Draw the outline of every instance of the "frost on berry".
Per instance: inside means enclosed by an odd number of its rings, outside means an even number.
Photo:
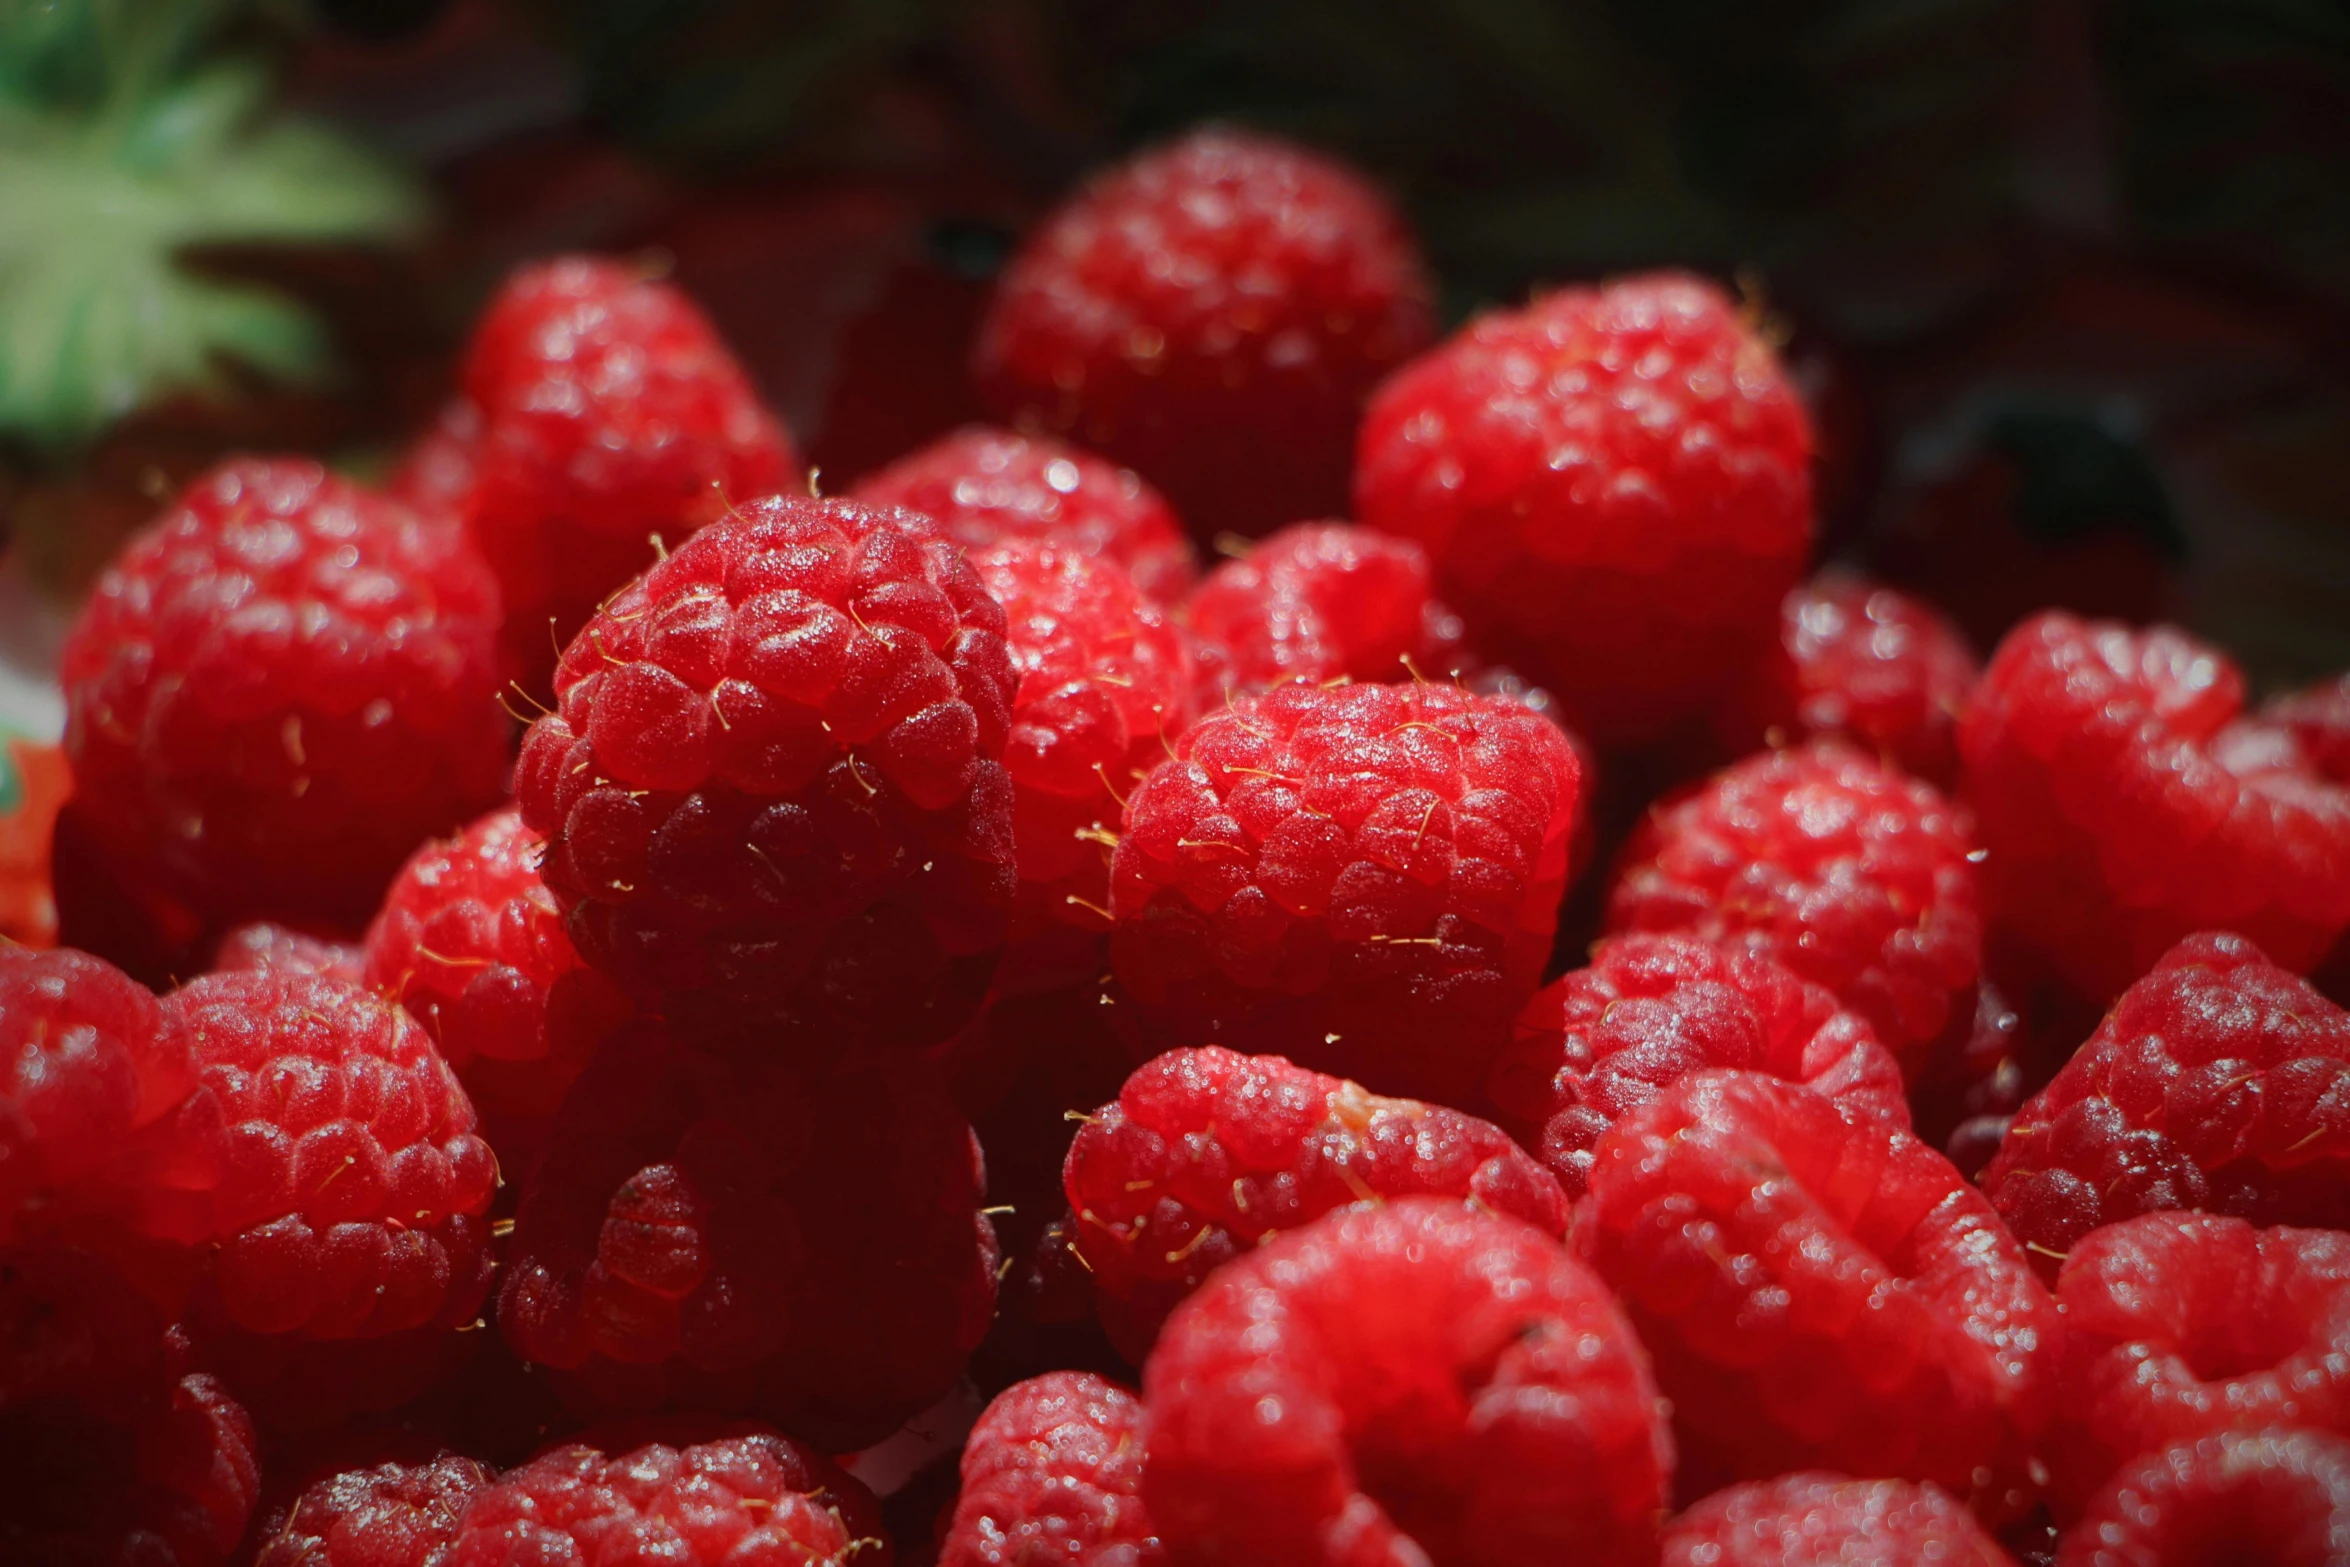
[[[1884,1567],[1930,1563],[1937,1567],[2012,1567],[2008,1556],[1960,1503],[1936,1486],[1892,1479],[1869,1479],[1822,1472],[1802,1472],[1725,1488],[1688,1508],[1663,1529],[1660,1567]]]
[[[470,1457],[445,1455],[424,1463],[387,1462],[339,1471],[320,1478],[263,1525],[253,1567],[446,1567],[466,1507],[494,1477],[489,1467]]]
[[[2223,654],[2168,627],[2141,631],[2049,612],[2014,629],[1996,650],[1961,725],[1964,791],[1981,827],[1987,910],[2005,947],[2093,1003],[2103,1004],[2145,973],[2174,943],[2198,930],[2230,929],[2253,940],[2281,967],[2308,973],[2350,924],[2350,785],[2328,776],[2287,723],[2243,716],[2243,677]]]
[[[1288,685],[1236,704],[1190,729],[1128,800],[1112,873],[1112,963],[1121,982],[1169,1043],[1224,1042],[1344,1073],[1379,1091],[1474,1104],[1489,1063],[1546,962],[1585,787],[1578,756],[1554,724],[1516,702],[1439,685]]]
[[[1934,1482],[1995,1517],[2022,1510],[2029,1453],[2053,1400],[2060,1323],[2054,1305],[1988,1204],[1938,1152],[1876,1119],[1847,1120],[1830,1099],[1774,1077],[1750,1072],[1698,1072],[1623,1117],[1599,1143],[1575,1236],[1616,1292],[1654,1357],[1658,1382],[1672,1403],[1689,1486],[1815,1467]]]
[[[1130,1075],[1116,1100],[1087,1116],[1070,1147],[1063,1177],[1076,1239],[1114,1343],[1139,1364],[1166,1313],[1220,1265],[1339,1206],[1419,1195],[1466,1198],[1558,1237],[1565,1232],[1568,1205],[1556,1181],[1497,1127],[1461,1112],[1408,1099],[1381,1098],[1353,1082],[1304,1070],[1277,1056],[1245,1056],[1212,1047],[1168,1052]]]
[[[529,732],[516,783],[524,821],[548,838],[542,873],[584,958],[639,998],[717,1025],[765,1029],[779,1043],[936,1042],[966,1021],[983,993],[1015,884],[1011,788],[1003,763],[1015,677],[1005,646],[1003,613],[950,542],[918,515],[833,501],[777,498],[746,505],[695,536],[611,600],[570,645],[555,678],[559,706]]]
[[[942,1567],[1018,1567],[1049,1561],[1076,1567],[1157,1567],[1165,1559],[1140,1495],[1145,1452],[1143,1409],[1136,1396],[1092,1373],[1060,1371],[1019,1382],[994,1398],[970,1434],[960,1461],[961,1487],[937,1557]]]
[[[2350,1559],[2350,1442],[2339,1436],[2283,1426],[2175,1445],[2128,1463],[2088,1505],[2080,1521],[2063,1536],[2054,1567],[2195,1567],[2207,1563],[2258,1563],[2262,1567],[2333,1567]]]
[[[1603,1284],[1557,1241],[1526,1224],[1441,1198],[1409,1198],[1337,1211],[1220,1269],[1171,1316],[1143,1373],[1150,1448],[1141,1493],[1171,1562],[1273,1567],[1382,1561],[1629,1564],[1654,1560],[1656,1522],[1672,1466],[1671,1445],[1643,1351]]]
[[[1583,1195],[1600,1137],[1621,1117],[1692,1072],[1718,1068],[1756,1071],[1800,1083],[1837,1101],[1851,1115],[1877,1117],[1898,1128],[1909,1124],[1899,1067],[1864,1020],[1772,960],[1679,935],[1615,937],[1596,946],[1590,963],[1539,991],[1517,1018],[1512,1042],[1494,1066],[1489,1092],[1503,1123],[1557,1175],[1571,1198]]]
[[[1540,296],[1522,310],[1489,312],[1388,380],[1369,404],[1358,439],[1354,513],[1369,525],[1421,542],[1434,562],[1440,595],[1462,614],[1476,647],[1556,694],[1572,727],[1604,749],[1653,738],[1704,713],[1719,691],[1769,647],[1782,596],[1800,574],[1812,532],[1811,433],[1801,402],[1769,347],[1721,290],[1688,275],[1661,273]]]

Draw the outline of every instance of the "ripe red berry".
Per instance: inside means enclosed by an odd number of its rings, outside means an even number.
[[[278,971],[360,979],[364,961],[363,948],[267,921],[239,925],[220,939],[208,972]]]
[[[1327,158],[1270,137],[1211,127],[1147,152],[1093,180],[1032,232],[1003,275],[974,351],[974,368],[990,401],[1008,418],[1068,435],[1132,465],[1172,496],[1195,531],[1259,533],[1286,522],[1343,510],[1354,426],[1372,384],[1431,337],[1430,287],[1403,221],[1360,175]]]
[[[1584,1194],[1599,1138],[1624,1115],[1692,1072],[1716,1068],[1757,1071],[1803,1084],[1837,1101],[1852,1116],[1875,1116],[1898,1128],[1909,1124],[1900,1071],[1863,1018],[1840,1007],[1833,996],[1766,958],[1716,947],[1686,935],[1615,937],[1596,946],[1589,966],[1571,972],[1540,991],[1518,1017],[1512,1043],[1495,1065],[1489,1090],[1502,1122],[1558,1176],[1571,1200]]]
[[[1623,1117],[1598,1145],[1576,1238],[1625,1303],[1673,1407],[1691,1489],[1722,1478],[1762,1478],[1807,1466],[1935,1482],[1992,1516],[2021,1511],[2029,1450],[2053,1399],[2060,1324],[2054,1305],[1988,1204],[1937,1152],[1876,1120],[1847,1121],[1828,1098],[1762,1073],[1695,1073]]]
[[[2273,700],[2263,707],[2261,717],[2288,728],[2311,768],[2335,783],[2350,784],[2350,672]]]
[[[1439,1198],[1413,1198],[1339,1210],[1222,1268],[1171,1317],[1143,1375],[1150,1447],[1142,1494],[1172,1563],[1256,1567],[1427,1560],[1499,1567],[1568,1561],[1597,1564],[1650,1562],[1672,1462],[1670,1442],[1642,1349],[1601,1282],[1556,1241],[1528,1225]]]
[[[1490,312],[1389,380],[1372,400],[1358,439],[1354,511],[1366,524],[1421,541],[1435,562],[1438,592],[1463,614],[1476,646],[1557,695],[1571,726],[1604,749],[1652,738],[1702,713],[1722,687],[1769,645],[1781,599],[1800,574],[1811,536],[1810,431],[1801,403],[1769,347],[1719,289],[1684,274],[1658,274],[1540,296],[1523,310]]]
[[[409,849],[496,801],[509,754],[509,723],[496,704],[497,585],[460,530],[342,480],[308,460],[240,458],[209,471],[115,559],[77,620],[60,659],[77,806],[106,854],[130,880],[154,880],[220,927],[257,915],[357,929]]]
[[[956,431],[858,481],[849,496],[868,505],[899,507],[930,516],[949,537],[975,551],[1015,540],[1047,542],[1123,567],[1140,593],[1157,604],[1172,605],[1182,598],[1198,572],[1193,550],[1167,500],[1136,473],[1080,448],[1055,440],[980,425]]]
[[[1143,1410],[1135,1395],[1091,1373],[1059,1371],[1016,1384],[995,1397],[970,1433],[960,1461],[961,1488],[939,1549],[939,1567],[1019,1567],[1051,1561],[1074,1567],[1157,1567],[1165,1559],[1139,1495],[1144,1461]]]
[[[2139,632],[2050,612],[2011,631],[1994,655],[1961,725],[1965,789],[1986,845],[1985,894],[1995,930],[2023,956],[2099,1005],[2119,993],[2180,939],[2200,929],[2229,929],[2249,937],[2283,967],[2307,973],[2350,923],[2350,787],[2327,779],[2280,724],[2240,719],[2244,683],[2234,664],[2214,650],[2166,627]]]
[[[425,1463],[386,1462],[332,1473],[311,1484],[294,1502],[264,1524],[254,1567],[446,1567],[465,1508],[493,1478],[492,1470],[473,1458],[445,1455]]]
[[[1858,1479],[1830,1473],[1804,1472],[1734,1486],[1710,1495],[1675,1518],[1662,1532],[1661,1567],[1879,1567],[1930,1563],[1937,1567],[2011,1567],[2009,1557],[1960,1504],[1938,1487],[1888,1479]]]
[[[2262,1567],[2334,1567],[2350,1558],[2350,1440],[2307,1430],[2278,1427],[2176,1445],[2127,1464],[2086,1508],[2081,1521],[2063,1537],[2054,1567],[2193,1567],[2222,1562],[2258,1563]]]
[[[1816,741],[1798,748],[1752,756],[1650,813],[1624,850],[1606,914],[1610,932],[1682,931],[1772,959],[1828,990],[1870,1022],[1881,1040],[1913,1074],[1933,1040],[1973,1003],[1982,943],[1972,826],[1966,814],[1933,789],[1838,741]]]
[[[1171,1043],[1226,1042],[1347,1074],[1377,1089],[1455,1104],[1476,1103],[1489,1063],[1546,962],[1583,797],[1582,766],[1557,726],[1518,703],[1439,685],[1321,687],[1297,682],[1245,700],[1191,728],[1129,799],[1112,871],[1113,963],[1119,979]]]
[[[1303,1070],[1278,1056],[1246,1056],[1213,1047],[1169,1052],[1133,1072],[1117,1098],[1088,1117],[1070,1146],[1063,1177],[1078,1251],[1090,1272],[1105,1324],[1122,1352],[1139,1364],[1169,1310],[1229,1260],[1349,1203],[1423,1195],[1469,1199],[1558,1237],[1565,1232],[1568,1204],[1556,1181],[1497,1127],[1469,1115],[1414,1100],[1380,1098],[1356,1083]]]
[[[700,533],[614,597],[571,644],[555,677],[559,708],[532,726],[517,774],[522,817],[549,840],[541,871],[583,956],[643,1001],[794,1040],[933,1043],[964,1023],[982,995],[1015,884],[1009,782],[1002,765],[1014,675],[1004,644],[1004,615],[953,546],[920,516],[841,502],[777,498],[748,505]]]

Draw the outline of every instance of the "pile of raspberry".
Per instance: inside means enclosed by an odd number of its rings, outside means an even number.
[[[707,316],[646,264],[568,256],[521,267],[481,313],[446,410],[379,492],[300,457],[240,457],[195,480],[113,562],[71,634],[62,666],[76,789],[54,843],[62,948],[0,947],[0,1560],[168,1567],[538,1567],[542,1564],[1068,1567],[1746,1567],[2350,1561],[2350,676],[2256,705],[2226,654],[2181,632],[2036,615],[1979,657],[1935,605],[1813,556],[1810,418],[1758,309],[1691,273],[1558,287],[1434,339],[1427,274],[1399,211],[1355,170],[1270,137],[1211,127],[1106,170],[1036,226],[995,291],[969,372],[996,412],[826,494]]]

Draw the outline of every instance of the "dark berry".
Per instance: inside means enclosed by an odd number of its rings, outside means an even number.
[[[265,1522],[253,1567],[445,1567],[453,1549],[461,1519],[474,1497],[493,1480],[492,1470],[475,1459],[450,1454],[424,1463],[387,1462],[333,1473],[311,1484],[283,1513]]]

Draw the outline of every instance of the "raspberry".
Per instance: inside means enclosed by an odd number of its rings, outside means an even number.
[[[2009,1558],[1964,1508],[1938,1487],[1884,1479],[1859,1479],[1810,1471],[1739,1485],[1713,1494],[1680,1515],[1662,1532],[1662,1567],[1862,1567],[1931,1562],[1936,1567],[2011,1567]]]
[[[1089,1269],[1113,1340],[1138,1364],[1169,1310],[1228,1260],[1350,1202],[1427,1195],[1470,1199],[1557,1237],[1565,1233],[1568,1204],[1556,1181],[1496,1126],[1444,1107],[1372,1095],[1356,1083],[1303,1070],[1278,1056],[1251,1057],[1212,1047],[1171,1052],[1143,1066],[1078,1131],[1066,1161],[1064,1181],[1080,1253]]]
[[[2023,623],[1999,645],[1960,726],[1965,788],[1989,852],[1984,886],[1990,915],[2001,937],[2090,1000],[2103,1004],[2147,970],[2174,943],[2198,929],[2229,929],[2248,936],[2284,967],[2306,973],[2350,923],[2350,788],[2328,781],[2279,725],[2240,720],[2242,677],[2226,657],[2168,627],[2139,632],[2050,612]]]
[[[1876,1117],[1897,1128],[1909,1124],[1899,1068],[1861,1018],[1767,958],[1727,951],[1686,936],[1623,936],[1599,944],[1589,964],[1544,987],[1519,1016],[1512,1044],[1494,1067],[1490,1092],[1502,1122],[1558,1176],[1571,1200],[1585,1193],[1598,1139],[1618,1120],[1691,1072],[1714,1068],[1752,1070],[1799,1082],[1839,1102],[1850,1116]]]
[[[850,497],[869,505],[899,507],[932,517],[949,537],[974,550],[1024,539],[1061,544],[1075,553],[1123,567],[1143,597],[1170,606],[1188,591],[1198,570],[1191,546],[1166,500],[1136,473],[1072,445],[986,426],[968,425],[856,482]]]
[[[1976,660],[1959,629],[1928,603],[1856,574],[1832,569],[1789,591],[1781,603],[1779,645],[1735,685],[1714,718],[1717,737],[1732,754],[1816,735],[1838,735],[1891,758],[1905,770],[1947,789],[1958,775],[1957,717],[1977,675]]]
[[[1915,1130],[1921,1138],[1941,1149],[1970,1180],[1979,1180],[2026,1100],[2053,1077],[2063,1054],[2070,1054],[2077,1036],[2068,1032],[2056,1049],[2044,1029],[2027,1029],[2020,1013],[2009,1005],[2003,990],[1986,977],[1978,986],[1972,1015],[1956,1018],[1930,1052],[1911,1088]]]
[[[1372,384],[1431,338],[1430,287],[1411,236],[1380,194],[1344,165],[1272,137],[1211,127],[1147,152],[1095,179],[1035,229],[1004,273],[974,349],[974,369],[988,398],[1007,418],[1070,435],[1131,465],[1166,490],[1202,537],[1222,528],[1249,533],[1343,508],[1354,427]]]
[[[2271,701],[2262,710],[2261,717],[2288,728],[2311,768],[2336,784],[2350,784],[2350,672]]]
[[[961,1490],[939,1552],[940,1567],[1025,1567],[1029,1563],[1061,1562],[1073,1567],[1157,1567],[1164,1557],[1140,1497],[1144,1453],[1142,1405],[1131,1393],[1090,1373],[1060,1371],[1022,1382],[996,1396],[971,1432],[960,1462]]]
[[[239,926],[221,937],[209,972],[272,971],[360,979],[364,961],[363,948],[263,920]]]
[[[265,1524],[253,1567],[446,1567],[466,1506],[494,1479],[488,1467],[471,1458],[449,1455],[422,1464],[390,1462],[333,1473],[308,1487],[291,1506]]]
[[[761,1416],[842,1452],[876,1441],[945,1392],[986,1330],[993,1307],[996,1253],[981,1206],[983,1179],[971,1133],[917,1061],[853,1056],[816,1068],[777,1058],[728,1060],[695,1050],[651,1023],[630,1024],[606,1043],[559,1113],[546,1154],[522,1199],[498,1306],[500,1328],[518,1353],[551,1370],[565,1399],[598,1411],[678,1407]]]
[[[2350,1558],[2350,1441],[2306,1430],[2272,1428],[2255,1433],[2229,1434],[2147,1455],[2124,1468],[2089,1505],[2081,1522],[2066,1535],[2056,1558],[2057,1567],[2201,1567],[2208,1563],[2258,1563],[2262,1567],[2334,1567]]]
[[[2043,1446],[2055,1499],[2077,1509],[2127,1461],[2160,1448],[2273,1424],[2293,1424],[2350,1436],[2350,1237],[2334,1231],[2257,1227],[2237,1218],[2158,1212],[2104,1227],[2079,1241],[2065,1263],[2055,1291],[2067,1320],[2058,1415]]]
[[[1171,1317],[1143,1375],[1150,1445],[1142,1496],[1173,1562],[1238,1566],[1415,1561],[1505,1564],[1650,1562],[1671,1463],[1671,1444],[1641,1348],[1601,1282],[1556,1241],[1525,1224],[1433,1197],[1339,1210],[1222,1268]]]
[[[1369,525],[1421,541],[1434,560],[1440,593],[1463,614],[1478,648],[1555,693],[1573,727],[1604,749],[1653,738],[1702,710],[1724,684],[1768,645],[1781,599],[1800,574],[1811,536],[1810,432],[1802,405],[1767,345],[1717,288],[1687,275],[1657,274],[1540,296],[1524,310],[1490,312],[1389,380],[1372,400],[1358,439],[1354,513]]]
[[[1653,1357],[1685,1453],[1684,1483],[1720,1478],[1764,1478],[1804,1466],[1935,1482],[1994,1516],[2021,1509],[2016,1487],[2054,1391],[2059,1322],[2053,1303],[1985,1200],[1927,1145],[1876,1120],[1846,1121],[1828,1098],[1761,1073],[1698,1072],[1623,1117],[1599,1144],[1577,1225],[1578,1242],[1619,1294]]]
[[[1015,884],[1010,789],[1002,764],[1014,674],[1004,646],[1004,615],[953,546],[918,515],[840,502],[778,498],[753,503],[699,533],[617,596],[571,644],[556,675],[559,710],[538,720],[526,740],[516,782],[524,821],[549,839],[542,872],[584,957],[642,999],[716,1020],[783,1026],[788,1036],[933,1043],[964,1022],[980,1000]]]
[[[2350,1229],[2350,1136],[2350,1067],[2350,1016],[2238,936],[2204,934],[2184,941],[2120,998],[2092,1038],[2017,1115],[1984,1177],[1984,1188],[2015,1234],[2051,1264],[2097,1227],[2155,1210],[2192,1209],[2224,1213],[2261,1223]]]
[[[1933,1040],[1973,1003],[1982,941],[1971,821],[1934,789],[1834,740],[1752,756],[1650,813],[1624,850],[1606,914],[1609,931],[1682,931],[1775,960],[1807,980],[1824,986],[1868,1021],[1908,1074],[1916,1071]]]
[[[422,446],[395,487],[423,502],[441,498],[468,525],[497,574],[506,602],[504,648],[515,675],[531,690],[541,690],[556,648],[575,634],[604,598],[655,560],[657,534],[671,547],[739,501],[799,486],[799,456],[709,322],[681,291],[620,262],[574,255],[516,269],[477,321],[461,372],[461,401]]]
[[[801,1567],[891,1567],[892,1553],[880,1533],[878,1506],[866,1488],[818,1453],[772,1432],[753,1430],[693,1443],[596,1444],[584,1439],[555,1449],[508,1473],[476,1494],[459,1525],[444,1567],[534,1567],[555,1563],[606,1564],[652,1562],[753,1564],[788,1563]]]
[[[1533,991],[1548,953],[1583,798],[1582,766],[1558,727],[1517,702],[1434,685],[1319,687],[1303,683],[1277,687],[1190,728],[1128,801],[1112,869],[1113,963],[1119,979],[1173,1043],[1227,1042],[1349,1075],[1380,1090],[1456,1104],[1473,1103],[1516,1010]]]
[[[244,459],[214,467],[115,559],[77,620],[61,658],[77,804],[96,839],[130,879],[156,881],[222,927],[254,915],[357,929],[392,872],[417,841],[463,820],[500,797],[510,729],[495,700],[496,582],[459,532],[297,459]]]

